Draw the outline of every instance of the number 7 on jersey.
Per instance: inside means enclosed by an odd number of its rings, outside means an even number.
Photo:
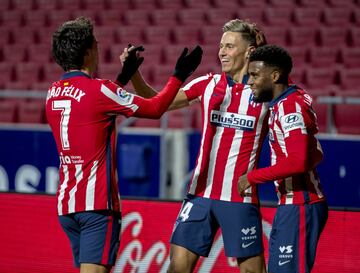
[[[60,128],[60,137],[63,151],[64,150],[68,150],[70,149],[70,145],[68,137],[68,126],[70,118],[71,106],[71,100],[54,100],[52,106],[52,110],[54,110],[61,111]]]

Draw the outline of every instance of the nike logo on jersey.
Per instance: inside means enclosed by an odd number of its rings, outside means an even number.
[[[285,260],[287,261],[280,261],[279,260],[278,265],[281,266],[290,262],[290,260]]]
[[[254,243],[256,242],[254,241],[251,242],[246,244],[244,243],[242,243],[242,248],[246,248],[253,244]]]

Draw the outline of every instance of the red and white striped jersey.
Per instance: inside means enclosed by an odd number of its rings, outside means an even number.
[[[56,142],[60,159],[59,174],[59,185],[57,193],[58,201],[57,207],[59,215],[82,211],[110,209],[116,211],[120,211],[120,199],[117,180],[116,145],[116,115],[120,114],[128,117],[134,115],[151,117],[152,105],[160,105],[166,100],[166,104],[162,105],[161,114],[165,111],[175,96],[182,82],[174,78],[169,81],[167,86],[170,93],[166,91],[155,98],[156,104],[152,99],[147,100],[127,92],[116,84],[108,80],[94,79],[79,71],[64,74],[61,80],[53,83],[49,88],[46,101],[46,114]]]
[[[237,84],[224,73],[222,75],[216,74],[210,74],[193,80],[183,88],[189,101],[200,99],[202,112],[202,132],[201,143],[196,164],[189,188],[189,193],[195,195],[218,200],[249,203],[258,203],[257,187],[253,186],[247,190],[244,198],[239,195],[237,189],[237,183],[240,176],[257,167],[257,165],[263,140],[267,133],[267,125],[268,109],[267,105],[253,102],[250,87],[246,85],[247,77],[243,78],[243,83]]]
[[[270,102],[269,133],[269,140],[271,151],[271,166],[250,172],[247,177],[250,183],[259,183],[267,181],[275,181],[279,199],[279,204],[297,204],[312,203],[324,200],[324,195],[321,189],[320,181],[316,170],[316,166],[322,159],[323,155],[320,144],[315,135],[318,131],[316,116],[312,108],[312,100],[311,96],[301,89],[294,85],[292,85],[278,97]]]

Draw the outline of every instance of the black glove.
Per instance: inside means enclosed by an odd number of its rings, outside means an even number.
[[[127,84],[133,75],[138,69],[142,63],[144,59],[143,57],[138,57],[137,54],[138,51],[144,51],[144,47],[142,45],[135,47],[133,50],[129,51],[129,54],[123,64],[122,70],[118,75],[116,79],[117,82],[124,86]],[[128,46],[131,47],[131,45]]]
[[[203,53],[202,49],[198,44],[188,55],[188,48],[184,48],[184,49],[177,61],[173,75],[177,78],[183,82],[194,72],[200,63],[202,58],[202,53]]]

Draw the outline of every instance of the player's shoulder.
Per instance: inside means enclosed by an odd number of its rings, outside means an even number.
[[[313,101],[313,99],[312,97],[307,91],[300,87],[296,86],[294,86],[294,90],[288,95],[282,99],[277,103],[280,105],[289,105],[298,104],[301,106],[311,106]]]
[[[207,85],[211,80],[216,78],[220,78],[220,75],[215,74],[211,73],[207,73],[207,74],[200,76],[196,78],[195,78],[188,83],[183,87],[184,92],[185,91],[189,89],[194,86],[207,86]]]

